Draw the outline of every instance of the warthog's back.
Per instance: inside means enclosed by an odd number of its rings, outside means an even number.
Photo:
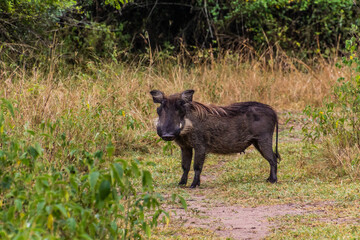
[[[277,122],[277,117],[275,112],[270,106],[256,102],[251,102],[235,103],[231,105],[223,107],[215,106],[207,106],[193,101],[192,110],[187,116],[191,122],[193,129],[191,132],[192,137],[188,137],[180,141],[191,146],[204,145],[206,149],[206,152],[225,154],[242,152],[256,140],[263,138],[272,137],[275,126]]]

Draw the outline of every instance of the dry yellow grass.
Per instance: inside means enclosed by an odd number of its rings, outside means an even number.
[[[50,73],[35,69],[30,71],[22,69],[11,70],[5,67],[0,70],[1,81],[0,97],[15,100],[18,109],[22,117],[17,119],[17,124],[36,123],[49,119],[54,119],[70,111],[77,111],[85,107],[90,108],[96,108],[100,106],[106,106],[112,109],[124,110],[126,114],[145,125],[147,129],[151,127],[151,117],[155,112],[155,108],[148,93],[152,89],[159,89],[168,94],[192,88],[196,90],[194,98],[198,101],[223,105],[238,101],[259,101],[271,105],[278,111],[300,111],[308,104],[319,105],[330,90],[337,78],[346,74],[332,64],[323,64],[314,70],[300,62],[300,66],[307,71],[298,71],[294,66],[295,63],[299,65],[298,60],[288,60],[286,71],[281,67],[265,67],[261,61],[246,61],[233,55],[228,55],[219,60],[214,60],[210,63],[197,65],[190,67],[165,63],[160,63],[150,67],[138,66],[134,63],[132,67],[124,64],[107,64],[97,65],[89,63],[85,72],[76,70],[65,75],[62,69],[52,62]]]
[[[309,73],[300,72],[294,68],[285,72],[280,69],[279,70],[269,71],[265,69],[258,63],[252,64],[240,64],[225,60],[208,66],[198,66],[190,69],[186,69],[179,67],[174,67],[170,73],[165,75],[153,75],[149,76],[149,88],[159,88],[167,93],[171,93],[175,91],[181,91],[187,88],[192,88],[196,90],[195,99],[206,103],[227,104],[237,101],[259,101],[273,106],[278,110],[302,110],[307,104],[319,105],[322,101],[324,97],[328,95],[330,90],[336,79],[344,73],[341,72],[331,64],[326,65]]]

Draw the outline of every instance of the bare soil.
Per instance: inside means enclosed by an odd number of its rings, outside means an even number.
[[[295,215],[300,214],[305,214],[311,211],[304,205],[302,206],[293,204],[275,205],[254,207],[230,206],[225,203],[217,202],[208,203],[207,199],[212,196],[196,195],[195,190],[191,198],[187,200],[188,206],[188,210],[180,209],[172,209],[175,213],[177,219],[182,221],[184,227],[191,227],[208,229],[216,233],[219,238],[246,239],[262,239],[269,235],[271,228],[276,227],[267,220],[268,217],[272,217],[281,216],[289,214]]]

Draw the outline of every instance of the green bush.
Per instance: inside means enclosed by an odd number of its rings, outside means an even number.
[[[104,150],[89,152],[85,145],[78,142],[68,142],[65,134],[56,134],[56,130],[61,122],[50,124],[41,123],[37,130],[31,130],[27,126],[21,134],[13,125],[13,120],[16,116],[16,110],[10,100],[2,99],[0,109],[0,239],[7,239],[112,239],[126,239],[133,238],[138,239],[151,234],[151,229],[157,226],[159,221],[168,221],[170,215],[161,208],[162,196],[153,191],[153,181],[151,173],[146,169],[146,165],[135,160],[130,162],[114,157],[114,146],[110,141]],[[179,197],[185,208],[186,203]],[[178,195],[172,195],[174,200]]]
[[[325,158],[337,168],[344,174],[346,174],[353,178],[360,178],[360,86],[360,60],[357,55],[358,51],[357,39],[354,37],[346,41],[346,47],[350,56],[342,58],[342,63],[336,64],[340,69],[345,67],[349,69],[349,78],[342,77],[338,79],[338,84],[334,86],[332,96],[324,102],[324,107],[316,108],[309,106],[303,111],[307,116],[303,130],[305,139],[314,142],[320,139],[324,153]]]
[[[231,33],[250,41],[250,44],[258,50],[274,46],[279,46],[291,55],[297,55],[303,57],[310,56],[321,51],[324,57],[336,52],[335,51],[339,40],[346,39],[350,36],[351,23],[359,26],[360,22],[356,16],[356,7],[352,0],[341,1],[313,0],[302,1],[296,0],[252,0],[248,1],[240,0],[234,1],[224,1],[223,5],[219,4],[214,6],[212,12],[215,20],[215,24],[220,30],[220,32]],[[218,1],[210,1],[214,3]]]
[[[66,59],[73,64],[86,63],[87,59],[94,60],[105,58],[115,60],[132,58],[140,52],[146,53],[148,48],[162,50],[170,57],[176,53],[195,54],[200,49],[208,48],[217,53],[216,49],[245,49],[260,56],[263,52],[277,56],[284,50],[287,55],[305,58],[311,58],[320,54],[323,58],[339,53],[345,46],[345,40],[350,37],[352,24],[360,26],[359,9],[353,0],[305,0],[236,0],[232,1],[214,0],[182,1],[174,3],[164,0],[151,2],[142,0],[130,1],[91,0],[85,1],[57,1],[19,1],[7,0],[0,3],[0,23],[2,27],[0,33],[0,59],[15,64],[28,64],[47,60],[36,55],[40,54],[49,57],[54,55],[53,49],[58,46],[56,55]]]
[[[64,14],[65,10],[74,6],[76,2],[75,0],[68,0],[64,1],[60,0],[36,1],[19,0],[2,0],[0,3],[0,24],[1,28],[0,33],[0,61],[5,61],[12,64],[25,65],[38,62],[37,55],[49,55],[48,48],[54,43],[54,39],[56,24],[61,16]]]

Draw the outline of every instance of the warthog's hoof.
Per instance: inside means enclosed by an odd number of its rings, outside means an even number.
[[[180,186],[186,185],[187,183],[187,181],[182,180],[177,184]]]
[[[272,183],[276,183],[277,182],[277,178],[273,178],[269,177],[266,181]]]
[[[200,186],[200,181],[198,182],[193,182],[190,187],[191,188],[197,188],[195,187]]]

